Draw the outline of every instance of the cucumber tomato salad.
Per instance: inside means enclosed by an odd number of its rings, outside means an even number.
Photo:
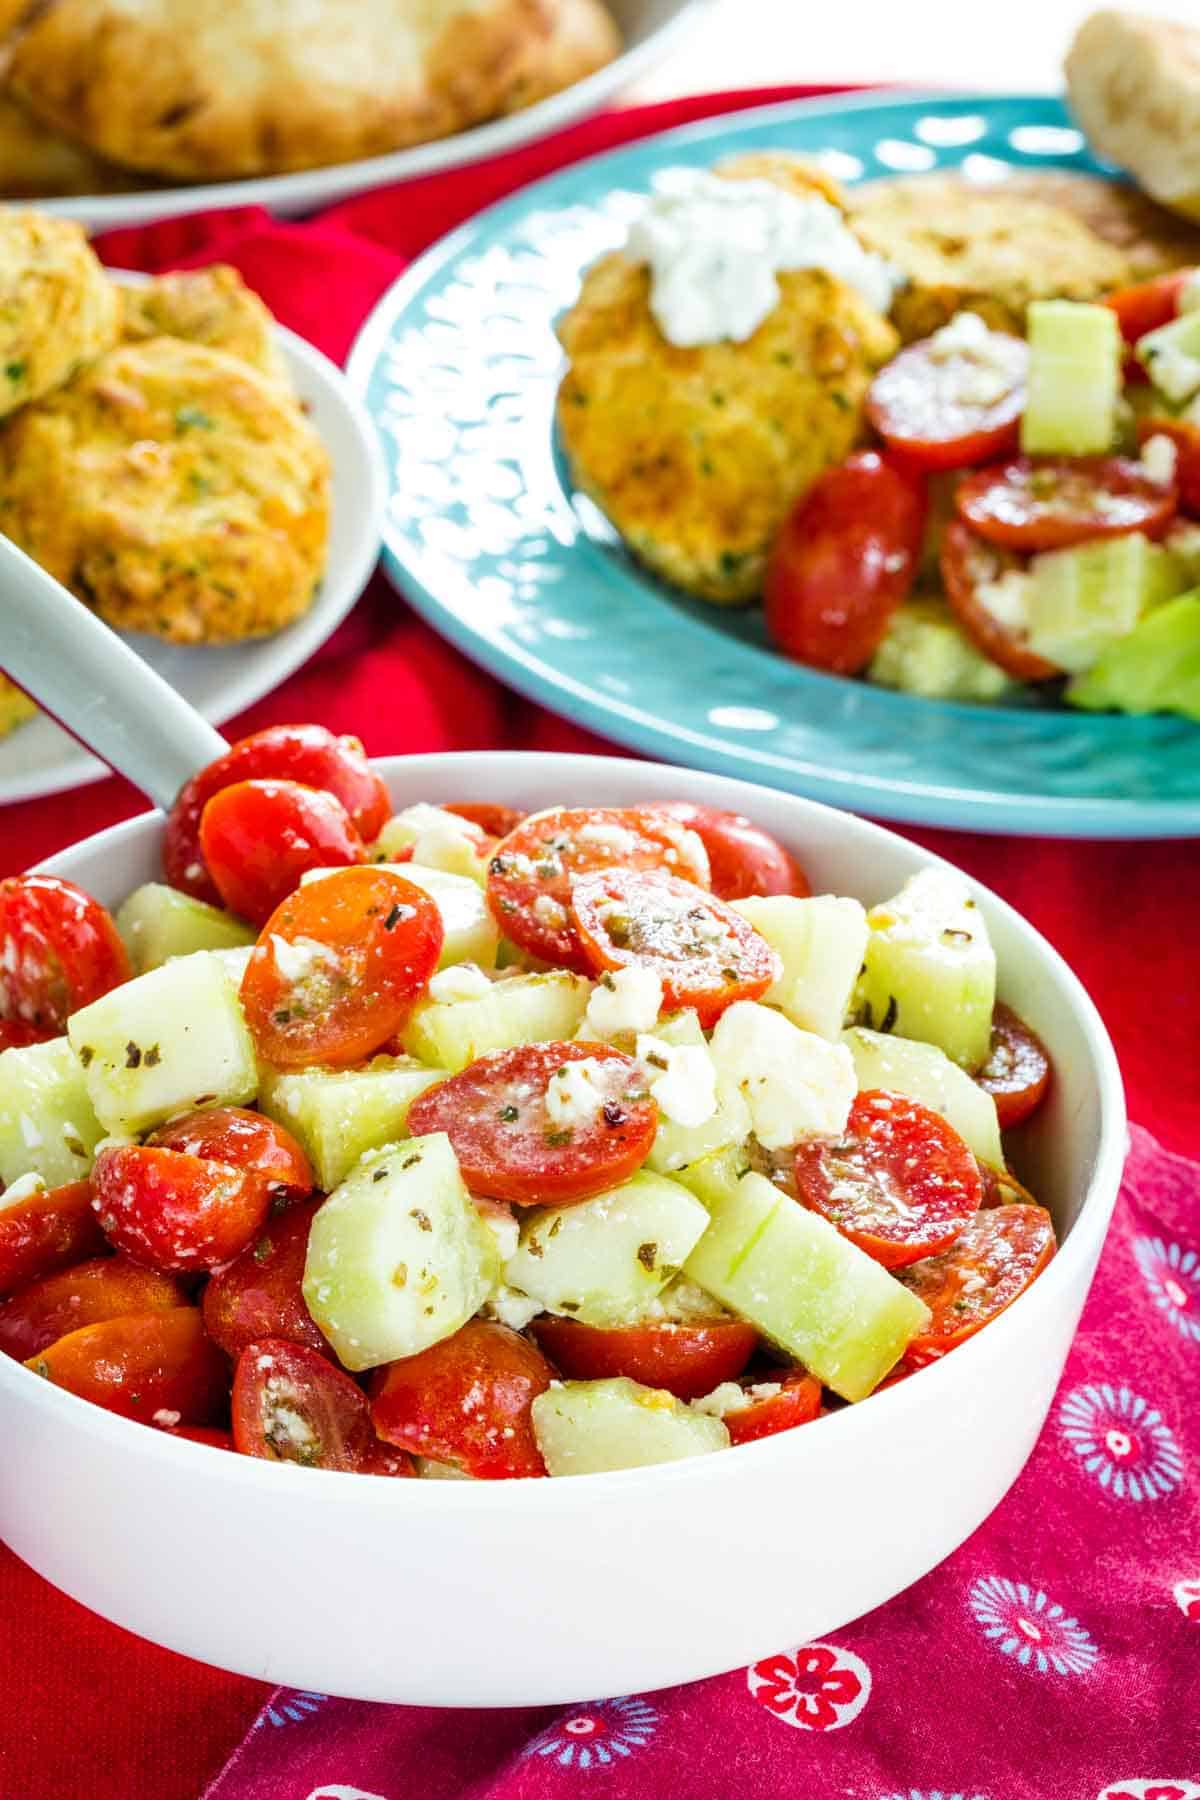
[[[790,851],[746,818],[687,803],[617,807],[416,804],[396,813],[358,743],[315,727],[276,727],[240,742],[182,791],[165,828],[165,881],[141,885],[113,916],[69,881],[35,873],[0,882],[0,1346],[39,1377],[149,1427],[253,1457],[385,1477],[502,1478],[595,1472],[698,1455],[806,1424],[949,1352],[1019,1296],[1054,1253],[1052,1219],[1008,1173],[1002,1139],[1041,1103],[1051,1070],[1038,1038],[996,998],[996,958],[968,886],[953,872],[929,867],[868,911],[856,899],[814,893]]]
[[[821,476],[785,522],[771,553],[765,587],[767,631],[778,649],[796,661],[937,699],[1000,701],[1034,690],[1091,711],[1172,712],[1200,721],[1200,270],[1180,270],[1110,296],[1103,305],[1050,300],[1029,305],[1025,340],[990,328],[979,314],[962,312],[929,339],[908,345],[875,376],[866,409],[877,443]]]

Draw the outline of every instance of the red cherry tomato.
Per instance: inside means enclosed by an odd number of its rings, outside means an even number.
[[[477,802],[443,802],[442,809],[477,825],[489,836],[498,840],[510,834],[529,815],[526,811],[497,803]]]
[[[999,581],[1007,572],[1023,570],[1024,560],[985,541],[956,518],[945,529],[940,556],[941,572],[947,600],[966,632],[982,652],[1017,681],[1038,682],[1057,678],[1064,671],[1033,652],[1022,634],[995,616],[979,599],[979,589]]]
[[[46,1041],[57,1033],[41,1029],[16,1019],[0,1019],[0,1052],[12,1048],[23,1048],[36,1043]]]
[[[369,1056],[399,1031],[436,969],[444,938],[441,914],[429,895],[392,871],[376,868],[344,869],[296,890],[266,922],[243,980],[240,997],[260,1056],[279,1067],[293,1069],[315,1064],[346,1066]],[[299,966],[285,952],[281,966],[279,941],[295,950]]]
[[[1002,367],[994,374],[968,353],[943,354],[927,340],[906,347],[876,375],[868,393],[867,412],[872,425],[893,449],[918,466],[929,471],[969,467],[1016,449],[1025,400],[1030,355],[1025,340],[995,331],[990,334],[989,363],[993,355]]]
[[[544,962],[586,973],[591,969],[568,914],[573,883],[582,875],[617,865],[634,869],[675,870],[707,886],[709,874],[701,843],[657,809],[559,808],[529,816],[499,843],[489,865],[487,883],[488,902],[506,937]]]
[[[545,1475],[544,1463],[534,1437],[530,1409],[533,1400],[550,1386],[554,1371],[534,1345],[504,1325],[473,1319],[450,1337],[413,1356],[378,1369],[371,1384],[373,1425],[380,1438],[410,1453],[448,1463],[477,1478],[498,1479]]]
[[[540,1347],[563,1374],[571,1379],[626,1377],[648,1387],[667,1390],[683,1401],[699,1398],[742,1373],[758,1345],[755,1328],[738,1319],[724,1317],[685,1323],[655,1320],[623,1327],[596,1327],[574,1320],[547,1316],[534,1322],[531,1329]]]
[[[408,1111],[408,1130],[414,1137],[443,1131],[449,1136],[467,1185],[473,1192],[521,1205],[560,1205],[583,1200],[627,1179],[646,1160],[656,1133],[659,1113],[646,1092],[644,1073],[632,1058],[605,1044],[581,1042],[538,1042],[485,1054],[460,1073],[421,1094]],[[592,1082],[603,1094],[603,1102],[585,1123],[560,1126],[547,1108],[547,1098],[570,1065],[589,1062]]]
[[[281,725],[268,728],[238,741],[223,755],[190,780],[181,791],[166,822],[163,865],[170,885],[215,904],[221,899],[205,867],[200,846],[200,823],[205,804],[221,789],[249,779],[272,778],[292,781],[332,794],[341,802],[359,835],[368,843],[378,836],[391,811],[386,785],[370,767],[358,738],[339,737],[318,725]]]
[[[227,1430],[215,1427],[191,1427],[157,1424],[157,1428],[161,1430],[167,1435],[207,1445],[220,1450],[231,1452],[235,1449],[232,1434]]]
[[[111,916],[103,906],[72,883],[51,875],[31,874],[0,880],[0,1016],[52,1036],[62,1032],[70,1015],[130,978],[129,959]]]
[[[772,1435],[810,1422],[820,1415],[822,1390],[819,1382],[801,1369],[780,1369],[743,1385],[748,1403],[725,1414],[724,1419],[732,1444],[737,1445]],[[776,1392],[763,1392],[775,1386]]]
[[[103,1253],[109,1247],[92,1208],[92,1182],[83,1181],[46,1190],[0,1205],[0,1295],[6,1295],[61,1268],[67,1267]]]
[[[1165,436],[1174,443],[1176,450],[1175,482],[1180,511],[1192,518],[1200,517],[1200,426],[1181,420],[1169,420],[1150,415],[1137,421],[1138,444],[1144,444],[1153,436]]]
[[[247,1347],[238,1358],[233,1381],[232,1412],[234,1445],[241,1454],[330,1470],[356,1471],[372,1449],[370,1411],[365,1395],[353,1380],[316,1351],[288,1340],[268,1338]]]
[[[1024,1122],[1042,1102],[1050,1082],[1051,1066],[1047,1052],[1035,1033],[1008,1006],[998,1002],[993,1013],[991,1047],[988,1058],[974,1079],[994,1098],[1000,1127],[1003,1132]]]
[[[791,659],[837,674],[856,674],[866,666],[884,636],[893,613],[909,593],[919,562],[927,503],[919,480],[873,452],[862,452],[822,475],[785,520],[769,554],[764,589],[767,631],[775,646]]]
[[[200,825],[200,841],[206,864],[226,907],[260,926],[296,888],[302,875],[313,869],[358,865],[366,858],[365,846],[340,802],[332,795],[289,782],[259,779],[224,788],[205,806]]]
[[[257,1112],[235,1107],[214,1107],[186,1113],[158,1129],[146,1141],[150,1145],[176,1151],[184,1155],[229,1165],[240,1171],[252,1185],[263,1190],[268,1204],[276,1210],[296,1199],[306,1198],[313,1190],[314,1180],[307,1156],[293,1136],[281,1125]]]
[[[888,1268],[895,1269],[944,1250],[953,1243],[982,1204],[982,1183],[974,1155],[940,1115],[903,1095],[873,1090],[859,1093],[850,1110],[844,1137],[838,1140],[807,1139],[795,1151],[796,1178],[801,1202],[833,1223],[842,1234]]]
[[[1142,283],[1118,290],[1106,297],[1103,303],[1117,314],[1122,336],[1126,343],[1132,345],[1147,333],[1171,322],[1178,316],[1180,292],[1184,285],[1197,274],[1197,270],[1184,268],[1170,271]]]
[[[417,1473],[413,1459],[407,1454],[375,1437],[357,1466],[357,1473],[392,1478],[413,1478]]]
[[[109,1242],[137,1263],[164,1271],[193,1271],[214,1268],[237,1257],[260,1230],[271,1206],[265,1183],[235,1167],[151,1145],[115,1145],[101,1150],[93,1167],[94,1207]]]
[[[726,901],[758,896],[786,895],[806,898],[812,890],[800,865],[777,839],[743,815],[686,802],[668,802],[657,808],[697,834],[708,856],[711,892]]]
[[[172,1424],[206,1425],[222,1416],[228,1396],[227,1360],[206,1335],[198,1309],[189,1307],[120,1317],[81,1327],[40,1352],[25,1363],[33,1372],[106,1409],[151,1424],[158,1413],[167,1416]]]
[[[330,1354],[325,1338],[309,1314],[301,1290],[308,1239],[314,1215],[322,1201],[317,1200],[292,1206],[280,1215],[267,1218],[260,1234],[232,1263],[211,1277],[204,1291],[202,1306],[207,1332],[229,1356],[236,1358],[250,1344],[268,1338],[297,1342],[326,1355]]]
[[[189,1305],[189,1296],[180,1281],[136,1265],[120,1256],[101,1256],[42,1278],[0,1304],[0,1352],[24,1362],[72,1331],[110,1318],[167,1311]]]
[[[639,965],[652,968],[663,980],[664,1006],[669,1010],[695,1008],[703,1026],[710,1026],[734,1001],[760,998],[777,976],[777,958],[764,939],[731,907],[691,883],[660,872],[610,869],[576,879],[571,898],[571,916],[587,958],[595,972]]]
[[[932,1317],[928,1327],[908,1344],[904,1359],[911,1364],[933,1360],[985,1326],[1025,1290],[1048,1263],[1055,1250],[1055,1233],[1049,1213],[1039,1206],[1005,1204],[980,1211],[948,1251],[904,1268],[899,1277],[930,1309]]]
[[[1139,463],[1120,457],[1066,457],[1034,459],[1022,457],[976,471],[959,484],[956,495],[957,512],[967,525],[990,542],[1031,554],[1136,532],[1155,537],[1165,531],[1176,509],[1176,491],[1151,480]]]

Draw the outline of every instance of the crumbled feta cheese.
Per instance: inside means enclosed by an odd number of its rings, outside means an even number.
[[[418,802],[396,814],[385,826],[379,841],[385,859],[411,844],[414,861],[433,867],[468,873],[472,865],[478,863],[484,851],[485,835],[477,824],[436,806]]]
[[[926,345],[928,357],[935,362],[946,361],[955,356],[965,356],[975,360],[991,360],[995,355],[993,334],[981,316],[968,310],[959,312],[945,325],[933,333]]]
[[[609,1078],[603,1062],[595,1058],[586,1058],[565,1063],[548,1082],[545,1103],[546,1115],[552,1126],[561,1129],[590,1126],[597,1120],[609,1095]]]
[[[1141,452],[1141,464],[1146,477],[1157,484],[1170,487],[1175,481],[1178,456],[1176,444],[1171,438],[1162,433],[1155,433],[1143,444]]]
[[[152,1424],[165,1429],[173,1429],[180,1424],[182,1415],[178,1410],[166,1408],[161,1408],[156,1410],[152,1416]]]
[[[729,1316],[726,1307],[685,1276],[679,1276],[642,1308],[639,1318],[682,1323],[711,1320]]]
[[[737,1382],[729,1381],[720,1384],[708,1394],[692,1401],[693,1410],[718,1418],[723,1418],[730,1413],[743,1409],[747,1404],[746,1394]]]
[[[1200,391],[1200,360],[1168,342],[1148,345],[1145,358],[1147,368],[1154,386],[1170,401],[1177,405],[1189,400]]]
[[[559,930],[566,926],[568,918],[566,909],[549,894],[538,894],[532,905],[533,914],[542,923],[553,929]]]
[[[0,1210],[19,1201],[32,1197],[46,1190],[47,1184],[41,1175],[31,1171],[8,1184],[0,1198]]]
[[[765,1149],[783,1149],[810,1135],[838,1136],[843,1130],[858,1086],[849,1049],[796,1027],[780,1013],[755,1002],[737,1002],[722,1015],[713,1033],[710,1048],[720,1085],[741,1092],[749,1108],[754,1134]]]
[[[961,364],[956,376],[956,395],[964,401],[981,406],[993,405],[1012,390],[1017,371],[1011,339],[1006,335],[992,331],[980,316],[969,311],[959,313],[929,339],[927,348],[931,361],[939,364],[954,360]]]
[[[580,1030],[581,1037],[593,1036],[606,1039],[625,1031],[635,1033],[651,1031],[662,1007],[663,991],[661,979],[654,970],[644,965],[632,964],[603,975],[592,991]]]
[[[532,1320],[545,1310],[541,1302],[531,1298],[519,1290],[502,1283],[494,1288],[482,1310],[485,1315],[502,1323],[517,1331],[523,1331]]]
[[[287,940],[278,934],[272,933],[269,940],[276,968],[283,979],[292,984],[306,980],[317,966],[323,965],[337,969],[340,965],[340,959],[336,951],[307,936],[300,936],[294,941]]]
[[[591,823],[579,829],[575,835],[578,843],[608,850],[617,858],[629,856],[637,848],[637,840],[634,834],[624,826],[600,823]]]
[[[712,1118],[717,1109],[717,1082],[716,1071],[706,1045],[672,1045],[653,1035],[639,1034],[635,1051],[639,1061],[645,1065],[648,1085],[652,1096],[664,1117],[684,1127],[697,1127]]]
[[[477,999],[490,992],[492,985],[487,976],[475,963],[464,963],[451,966],[435,974],[429,982],[428,993],[433,1000],[444,1004]]]
[[[998,622],[1010,630],[1022,634],[1028,632],[1030,621],[1029,609],[1033,578],[1019,569],[1007,570],[997,581],[978,584],[975,588],[975,599]]]

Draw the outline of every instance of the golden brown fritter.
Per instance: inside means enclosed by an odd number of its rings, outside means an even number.
[[[841,210],[845,211],[845,196],[841,186],[815,160],[792,152],[771,150],[741,153],[722,160],[714,166],[714,173],[731,180],[767,180],[802,199],[817,195]]]
[[[143,284],[123,286],[123,339],[133,342],[164,335],[208,345],[234,355],[290,388],[290,376],[275,340],[273,316],[258,295],[246,286],[237,270],[227,265],[214,265],[200,270],[166,275]]]
[[[35,715],[38,709],[32,701],[0,672],[0,738],[6,735]]]
[[[894,329],[850,288],[821,271],[786,272],[779,277],[781,301],[749,340],[682,349],[666,341],[649,310],[650,278],[647,268],[616,252],[587,271],[578,301],[560,324],[560,337],[571,363],[558,394],[559,430],[578,485],[597,503],[640,560],[673,584],[717,603],[742,603],[760,592],[767,549],[786,512],[823,469],[842,460],[861,435],[863,402],[872,374],[898,347]]]
[[[977,312],[993,328],[1022,334],[1026,309],[1031,300],[1055,297],[1089,302],[1131,280],[1130,258],[1095,233],[1071,211],[1006,191],[1004,185],[978,184],[953,175],[929,175],[874,182],[848,194],[849,223],[863,243],[903,271],[909,284],[897,294],[891,316],[906,342],[926,337],[964,308]]]
[[[272,380],[224,351],[164,336],[113,350],[82,373],[69,387],[14,416],[0,431],[0,528],[112,625],[183,643],[226,642],[275,632],[311,606],[324,565],[328,527],[329,473],[327,454],[311,424]]]
[[[41,123],[7,93],[0,94],[0,195],[7,199],[31,200],[46,197],[126,191],[143,183],[94,157],[86,150]]]
[[[54,390],[116,342],[120,327],[120,301],[78,224],[23,209],[0,209],[0,417]]]
[[[1200,225],[1174,214],[1131,185],[1100,176],[1063,169],[1027,169],[1016,172],[1000,184],[1003,192],[1044,202],[1070,211],[1098,236],[1121,252],[1128,260],[1131,278],[1140,282],[1170,270],[1200,263]]]

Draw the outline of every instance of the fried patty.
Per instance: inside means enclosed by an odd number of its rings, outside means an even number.
[[[120,301],[78,224],[27,210],[0,209],[0,418],[54,390],[116,342],[120,327]]]
[[[667,581],[715,603],[742,603],[760,593],[767,550],[787,510],[825,468],[842,460],[861,437],[864,397],[873,372],[894,353],[898,343],[892,327],[850,288],[821,271],[786,272],[779,277],[781,301],[749,340],[679,349],[664,338],[651,313],[648,268],[616,252],[587,271],[578,301],[560,323],[559,335],[571,363],[558,392],[557,413],[561,438],[579,487],[601,508],[638,558]]]
[[[1130,257],[1095,231],[1072,210],[1007,190],[1006,184],[980,184],[955,175],[938,174],[876,181],[848,193],[848,220],[865,247],[881,255],[903,272],[908,282],[895,299],[891,317],[906,342],[927,337],[964,308],[975,312],[995,329],[1023,334],[1026,308],[1031,301],[1050,297],[1089,302],[1132,280]]]
[[[291,386],[287,368],[275,341],[273,316],[258,295],[246,286],[237,270],[227,265],[215,265],[196,271],[164,275],[144,284],[123,287],[123,337],[132,343],[159,336],[175,337],[229,352],[286,386]]]
[[[324,565],[329,514],[329,466],[323,444],[301,412],[270,378],[224,351],[167,336],[114,348],[63,390],[12,417],[0,431],[0,528],[113,626],[184,643],[221,643],[272,633],[293,621],[312,605]]]
[[[1167,271],[1200,263],[1200,226],[1169,211],[1132,185],[1096,175],[1063,169],[1029,169],[1016,171],[1001,184],[1002,192],[1043,202],[1069,211],[1099,237],[1127,257],[1131,279],[1140,282]]]

